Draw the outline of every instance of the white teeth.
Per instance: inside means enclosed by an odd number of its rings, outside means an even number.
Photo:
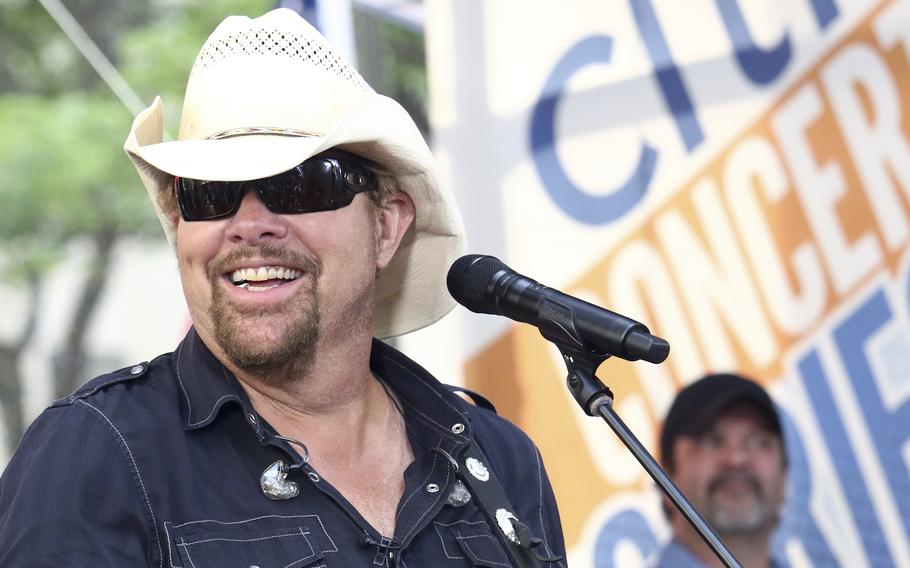
[[[238,286],[252,292],[260,292],[268,290],[274,288],[278,286],[278,284],[267,286],[253,286],[248,282],[244,282]]]
[[[302,276],[302,271],[280,266],[264,266],[257,268],[243,268],[233,271],[230,275],[231,281],[235,283],[247,282],[254,282],[279,279],[286,280],[293,280]]]

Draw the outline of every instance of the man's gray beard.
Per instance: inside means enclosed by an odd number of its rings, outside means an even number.
[[[727,534],[747,534],[766,529],[772,528],[776,520],[776,514],[770,507],[758,481],[752,475],[741,473],[732,475],[741,476],[749,482],[752,487],[756,502],[747,510],[743,510],[741,506],[736,506],[715,502],[714,495],[714,486],[719,484],[723,481],[723,477],[717,479],[709,486],[708,495],[707,519],[713,528],[720,533]]]

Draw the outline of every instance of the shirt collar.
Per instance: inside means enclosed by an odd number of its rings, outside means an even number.
[[[175,370],[180,390],[181,412],[185,429],[195,429],[205,427],[216,419],[222,407],[228,403],[236,403],[242,406],[246,414],[250,414],[252,410],[248,397],[233,374],[211,353],[192,327],[175,352]]]
[[[372,345],[370,364],[372,370],[397,396],[409,421],[421,425],[415,431],[429,447],[439,443],[440,439],[446,439],[458,446],[467,443],[471,436],[471,425],[463,403],[451,392],[424,369],[400,352],[375,338]],[[192,327],[175,352],[175,369],[180,390],[181,410],[185,430],[205,427],[216,419],[225,405],[229,403],[239,404],[247,415],[253,415],[253,409],[245,392],[234,375],[211,353]]]
[[[440,444],[443,439],[454,443],[456,447],[464,445],[471,439],[472,431],[470,420],[463,401],[418,364],[397,350],[374,338],[372,348],[370,365],[373,373],[393,391],[401,401],[407,422],[411,425],[420,424],[419,428],[414,429],[427,447]]]

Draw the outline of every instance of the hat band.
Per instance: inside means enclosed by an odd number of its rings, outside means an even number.
[[[318,134],[304,130],[272,127],[246,127],[231,129],[216,133],[206,137],[205,140],[217,140],[252,135],[271,135],[295,137],[315,137],[320,135]]]

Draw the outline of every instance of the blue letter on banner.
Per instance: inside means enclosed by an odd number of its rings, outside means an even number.
[[[839,16],[839,11],[834,1],[835,0],[812,0],[811,3],[818,23],[823,30]]]
[[[888,408],[867,357],[867,343],[879,330],[892,321],[893,314],[883,291],[879,290],[835,330],[834,335],[857,398],[872,435],[871,439],[874,444],[901,519],[904,524],[901,532],[905,535],[910,527],[910,483],[903,451],[908,439],[910,430],[910,404],[905,400],[895,408]],[[893,349],[887,354],[900,363],[906,360],[906,353]],[[901,382],[906,382],[906,375],[901,373]],[[883,382],[887,382],[888,377],[881,377]]]
[[[594,225],[612,222],[631,210],[645,195],[653,175],[658,153],[651,146],[643,144],[635,170],[626,182],[609,194],[598,196],[591,195],[574,184],[567,174],[558,157],[556,145],[556,113],[559,100],[568,81],[578,70],[592,63],[608,63],[611,55],[612,39],[606,36],[591,36],[580,41],[563,56],[547,79],[541,96],[533,109],[530,136],[532,156],[545,188],[557,205],[566,213],[581,222]]]
[[[641,38],[644,42],[652,62],[663,97],[669,108],[688,152],[703,142],[704,136],[677,66],[673,60],[650,0],[632,0],[631,5]]]
[[[766,51],[756,46],[736,0],[715,0],[734,48],[737,61],[741,69],[752,82],[761,85],[768,84],[778,77],[786,66],[792,55],[789,37],[786,33],[777,46],[770,50]]]
[[[600,568],[612,568],[617,566],[615,555],[618,544],[623,541],[631,541],[639,551],[643,558],[648,558],[658,553],[658,543],[653,531],[649,524],[639,512],[633,509],[625,509],[616,514],[605,523],[598,534],[594,548],[594,565]]]
[[[783,408],[777,407],[781,417],[788,460],[788,496],[773,543],[774,549],[773,554],[779,566],[790,566],[786,561],[786,547],[791,539],[799,540],[807,556],[813,560],[815,566],[837,566],[837,561],[811,513],[812,481],[812,472],[803,440],[790,415]]]
[[[811,401],[812,407],[816,410],[818,421],[829,449],[829,453],[835,461],[835,467],[856,525],[859,529],[859,535],[865,550],[867,558],[876,560],[871,564],[878,568],[889,568],[894,565],[888,556],[884,535],[873,506],[854,452],[850,444],[849,437],[842,422],[832,393],[828,384],[829,381],[817,351],[813,350],[799,361],[798,367]]]

